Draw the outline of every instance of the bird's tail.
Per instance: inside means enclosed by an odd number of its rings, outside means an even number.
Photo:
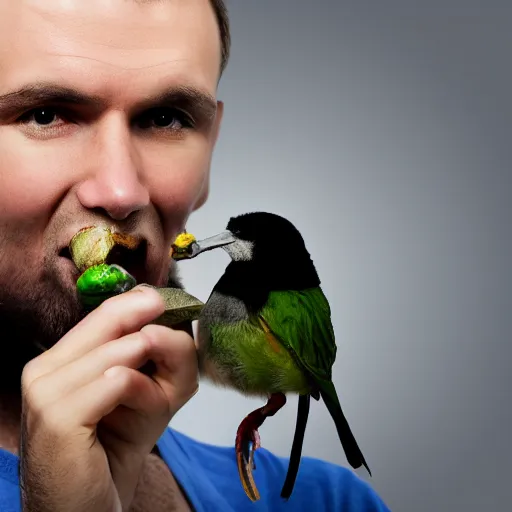
[[[298,406],[296,426],[286,478],[281,493],[282,498],[287,499],[291,496],[295,483],[298,472],[301,459],[302,449],[306,426],[309,414],[310,404],[310,394],[300,395],[298,401]]]
[[[330,414],[334,421],[338,434],[340,440],[349,464],[354,468],[358,468],[363,464],[371,477],[371,472],[349,426],[341,407],[333,382],[327,381],[323,381],[319,383],[320,390],[320,394]]]

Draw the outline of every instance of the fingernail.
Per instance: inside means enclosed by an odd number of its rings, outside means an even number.
[[[141,283],[136,286],[131,290],[133,291],[137,291],[143,293],[147,293],[149,292],[146,290],[151,290],[149,293],[158,295],[160,298],[160,294],[158,292],[158,288],[155,286],[150,285],[145,283]]]
[[[137,285],[131,290],[143,291],[145,289],[155,289],[155,287],[151,285],[145,283],[141,283]]]
[[[132,292],[147,293],[147,290],[155,290],[155,287],[147,284],[142,283],[137,285],[130,290],[128,291]]]

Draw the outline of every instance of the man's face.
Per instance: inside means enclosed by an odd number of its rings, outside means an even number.
[[[64,251],[72,237],[80,228],[94,224],[112,225],[148,241],[144,280],[153,285],[165,285],[169,269],[168,251],[173,238],[184,226],[189,214],[206,200],[210,162],[220,123],[222,105],[215,101],[220,62],[220,44],[215,16],[207,0],[170,0],[154,2],[127,0],[0,0],[0,318],[4,351],[18,347],[26,359],[28,337],[47,345],[55,343],[83,315],[75,295],[76,270]]]

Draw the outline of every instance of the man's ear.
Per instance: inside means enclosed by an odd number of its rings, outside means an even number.
[[[215,123],[213,129],[213,144],[215,145],[218,139],[218,138],[220,131],[223,116],[224,110],[224,104],[221,100],[217,101],[217,107],[216,118],[214,122]]]

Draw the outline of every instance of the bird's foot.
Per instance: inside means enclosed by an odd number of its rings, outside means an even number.
[[[267,417],[275,415],[286,403],[286,396],[282,393],[275,393],[270,396],[265,406],[259,408],[247,415],[238,427],[235,444],[237,453],[243,453],[246,464],[250,456],[257,449],[261,446],[261,442],[258,429],[263,423]],[[256,469],[253,464],[253,469]]]
[[[260,408],[247,415],[238,427],[235,444],[237,454],[242,453],[244,457],[244,462],[247,463],[250,455],[261,446],[260,436],[258,430],[265,418],[261,412],[263,408]]]
[[[260,435],[258,429],[263,423],[267,417],[272,416],[285,405],[286,401],[285,395],[281,393],[275,393],[270,396],[265,406],[259,408],[247,415],[238,427],[235,444],[239,474],[244,489],[248,497],[253,501],[258,501],[260,497],[253,478],[252,472],[256,467],[254,460],[254,453],[261,445]]]

